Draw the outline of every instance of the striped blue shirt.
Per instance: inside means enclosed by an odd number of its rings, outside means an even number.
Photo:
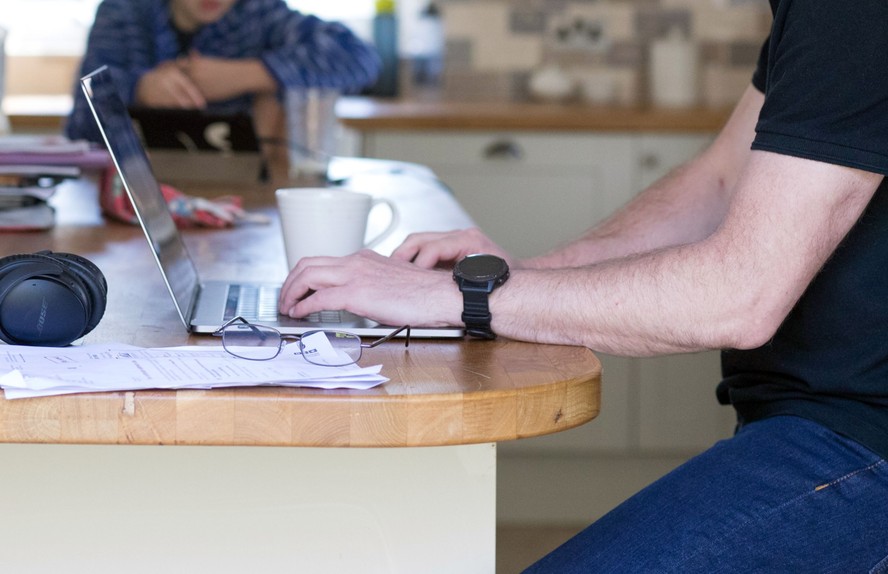
[[[326,22],[290,9],[283,0],[239,0],[219,21],[201,27],[192,39],[191,48],[206,56],[222,58],[260,58],[281,87],[336,87],[346,93],[355,92],[375,79],[380,66],[376,52],[340,23]],[[170,20],[169,0],[104,0],[98,7],[81,67],[82,76],[103,65],[108,65],[125,102],[132,104],[136,85],[141,76],[162,62],[176,59],[180,50],[178,36]],[[102,140],[78,84],[74,91],[74,107],[66,126],[66,135],[73,139]],[[246,96],[227,101],[210,103],[209,110],[225,112],[250,111],[251,97]]]

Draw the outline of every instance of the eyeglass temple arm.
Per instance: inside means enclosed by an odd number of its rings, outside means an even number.
[[[240,316],[236,316],[226,322],[222,325],[215,331],[212,334],[215,336],[221,336],[224,330],[228,327],[232,325],[236,322],[241,322],[247,325],[250,325],[250,323]]]
[[[406,330],[405,343],[405,348],[409,347],[411,327],[406,325],[373,342],[365,344],[364,343],[360,344],[362,348],[373,348],[392,339],[402,332]]]
[[[262,338],[264,339],[267,335],[266,331],[251,323],[241,316],[236,316],[228,321],[217,329],[213,334],[215,336],[220,336],[226,328],[238,322],[239,322],[247,326]],[[285,338],[279,334],[282,340]]]

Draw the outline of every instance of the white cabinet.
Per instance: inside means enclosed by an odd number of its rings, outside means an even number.
[[[674,168],[695,155],[700,151],[712,140],[712,136],[693,134],[640,134],[635,137],[635,166],[637,170],[634,183],[634,191],[639,191],[649,186]]]
[[[365,137],[364,151],[367,156],[413,161],[429,166],[448,185],[471,216],[494,240],[517,256],[528,256],[542,253],[577,235],[620,205],[632,187],[633,169],[633,141],[627,136],[598,137],[579,134],[570,135],[515,133],[457,133],[379,132]]]
[[[573,238],[614,211],[639,191],[702,148],[711,138],[705,135],[608,134],[533,132],[449,132],[382,131],[363,134],[363,152],[365,156],[417,162],[429,166],[448,185],[471,216],[493,239],[516,256],[526,257],[539,254]]]
[[[450,188],[478,225],[503,247],[519,257],[539,254],[575,237],[629,200],[633,195],[700,150],[712,137],[698,134],[663,134],[552,132],[377,131],[363,134],[362,150],[366,156],[417,162],[429,166]],[[715,388],[720,376],[717,352],[641,359],[601,356],[604,369],[601,415],[589,425],[555,435],[501,444],[501,456],[598,454],[695,453],[730,434],[733,424],[733,411],[715,403]]]
[[[713,441],[730,436],[735,425],[734,409],[717,404],[715,388],[720,378],[719,352],[712,352],[639,359],[635,360],[638,369],[637,442],[639,450],[653,452],[699,452],[712,445]]]

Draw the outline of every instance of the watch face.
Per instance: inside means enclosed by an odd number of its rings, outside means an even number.
[[[481,254],[477,255],[471,255],[464,258],[457,263],[456,271],[460,277],[470,281],[489,281],[500,277],[508,273],[508,267],[505,261],[501,258],[492,255]]]

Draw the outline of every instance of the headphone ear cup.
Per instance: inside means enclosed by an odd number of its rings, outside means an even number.
[[[107,282],[101,270],[89,260],[76,254],[59,252],[39,252],[55,259],[62,261],[66,269],[77,277],[88,294],[89,316],[83,335],[91,331],[100,321],[105,311],[107,300]]]
[[[0,340],[13,344],[56,346],[64,346],[90,332],[99,322],[105,311],[107,299],[107,282],[99,268],[86,258],[73,254],[42,251],[37,253],[16,255],[0,258]]]
[[[15,255],[0,259],[0,339],[12,344],[59,346],[64,346],[83,335],[89,316],[88,303],[85,299],[85,291],[79,285],[72,288],[72,283],[80,281],[67,271],[64,263],[41,254]]]

